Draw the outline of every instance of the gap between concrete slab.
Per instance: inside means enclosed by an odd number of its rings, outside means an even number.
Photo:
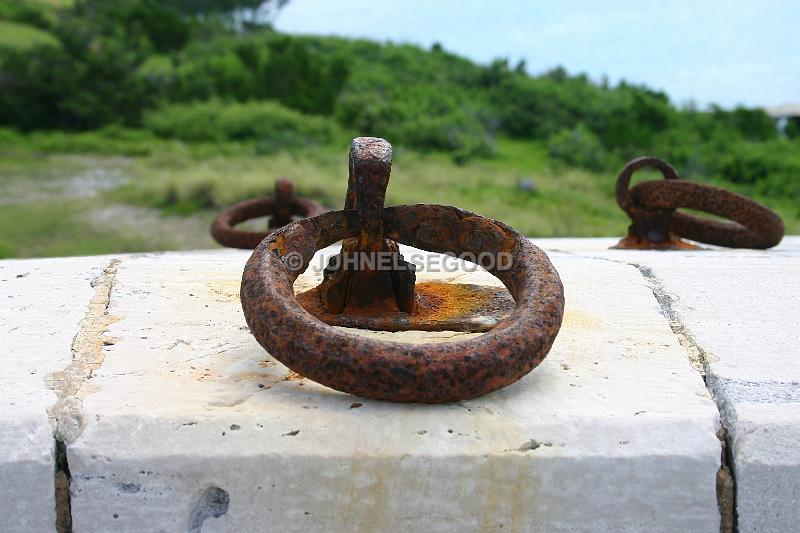
[[[737,525],[736,500],[735,494],[736,488],[733,467],[732,444],[722,416],[723,408],[720,399],[715,396],[708,386],[707,380],[708,370],[708,359],[705,352],[685,325],[681,322],[677,312],[672,305],[672,298],[664,289],[653,270],[648,267],[634,263],[627,263],[637,268],[651,289],[664,315],[667,319],[670,327],[680,343],[688,353],[692,366],[700,372],[704,382],[720,413],[720,430],[717,435],[721,445],[721,465],[717,474],[716,485],[717,498],[721,517],[720,528],[720,533],[732,533],[738,530]]]
[[[63,441],[55,439],[56,466],[54,483],[56,512],[56,529],[57,533],[72,533],[72,525],[70,487],[71,475],[67,459],[67,453],[66,446]]]
[[[56,508],[56,532],[61,533],[72,533],[72,524],[70,490],[70,480],[71,476],[67,456],[67,445],[79,437],[85,426],[83,411],[83,398],[86,393],[84,387],[94,371],[102,365],[105,355],[102,349],[104,345],[113,344],[114,340],[103,336],[109,325],[118,319],[107,314],[111,293],[120,259],[112,259],[101,274],[90,283],[95,289],[86,314],[79,324],[79,328],[72,344],[72,361],[64,370],[50,374],[45,379],[47,386],[56,393],[56,401],[47,411],[54,429],[55,469],[54,485]]]
[[[706,353],[683,323],[672,305],[672,298],[664,289],[653,270],[649,267],[637,263],[613,259],[588,253],[579,253],[563,250],[557,250],[562,254],[607,261],[636,268],[650,287],[657,302],[670,327],[681,345],[688,353],[691,365],[699,372],[708,391],[714,401],[720,415],[720,429],[717,434],[721,447],[720,467],[716,480],[716,488],[720,518],[720,533],[733,533],[738,531],[736,504],[736,487],[734,465],[732,453],[733,446],[729,432],[725,426],[724,407],[720,398],[716,397],[707,382],[708,368],[708,359]]]

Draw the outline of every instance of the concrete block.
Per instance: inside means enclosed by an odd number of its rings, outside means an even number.
[[[66,368],[72,360],[72,343],[94,292],[90,282],[101,274],[108,258],[94,257],[51,260],[16,260],[0,261],[0,343],[3,352],[0,358],[0,531],[5,533],[55,531],[55,499],[54,495],[55,455],[54,425],[47,412],[57,401],[57,395],[52,388],[51,375]]]
[[[719,466],[718,413],[700,377],[666,321],[647,281],[635,267],[606,260],[552,254],[564,282],[567,302],[565,321],[552,352],[541,366],[516,384],[479,399],[445,405],[405,405],[371,401],[333,391],[294,374],[263,351],[247,331],[238,299],[240,276],[248,253],[210,252],[123,258],[114,277],[107,314],[102,362],[82,385],[81,423],[69,429],[68,459],[72,475],[72,515],[75,532],[110,531],[403,531],[565,530],[588,531],[717,531],[720,525],[714,482]],[[428,342],[446,342],[462,333],[372,334]],[[494,282],[484,273],[436,274],[478,284]],[[297,290],[314,283],[308,278],[297,281]]]
[[[688,261],[678,259],[650,261],[652,273],[668,300],[673,313],[689,339],[696,345],[706,363],[707,383],[718,404],[731,439],[734,474],[737,482],[737,510],[739,531],[787,531],[800,529],[800,410],[800,263],[800,257],[774,257],[764,252],[751,256],[739,255],[734,259],[725,259],[725,252],[710,252],[716,255],[701,256]]]
[[[560,243],[561,248],[578,254],[636,265],[649,280],[667,316],[689,350],[694,352],[722,415],[722,421],[727,432],[736,483],[736,506],[739,531],[800,531],[800,363],[800,237],[786,237],[778,247],[770,250],[731,250],[719,249],[688,252],[662,252],[600,251],[605,242],[599,239],[593,252],[591,242]]]
[[[800,238],[788,237],[775,249],[764,251],[639,252],[607,250],[617,239],[537,239],[533,241],[551,252],[566,286],[567,313],[561,335],[546,362],[518,384],[481,399],[445,406],[409,406],[367,401],[326,389],[288,371],[261,350],[246,330],[238,301],[239,275],[248,253],[233,251],[193,252],[121,257],[118,273],[109,257],[0,262],[0,330],[0,487],[0,531],[53,531],[55,522],[54,433],[68,444],[75,531],[201,531],[275,528],[293,530],[459,529],[710,530],[719,527],[713,488],[720,446],[713,440],[717,414],[689,360],[702,372],[722,414],[736,479],[738,522],[740,531],[797,530],[800,525],[796,502],[800,499],[800,377],[796,363],[800,310],[797,287]],[[422,342],[446,342],[461,335],[450,332],[354,333]],[[497,284],[487,273],[425,273],[428,278],[483,284]],[[299,292],[318,281],[308,274],[295,285]]]
[[[731,425],[737,494],[737,507],[739,531],[797,531],[800,527],[800,456],[800,401],[773,403],[777,399],[774,395],[769,402],[739,402],[735,403],[736,421]],[[795,383],[794,388],[798,390],[800,384]]]

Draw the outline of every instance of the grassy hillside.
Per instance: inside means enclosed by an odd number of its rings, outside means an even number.
[[[789,232],[800,232],[800,139],[792,128],[782,135],[761,109],[699,110],[675,107],[663,93],[624,83],[609,87],[559,69],[535,76],[502,59],[482,66],[442,50],[338,38],[283,35],[266,26],[250,26],[223,12],[196,13],[197,4],[176,1],[110,0],[95,4],[90,17],[82,3],[0,1],[0,75],[5,82],[0,101],[0,256],[93,253],[208,246],[207,224],[219,207],[270,191],[273,180],[284,175],[296,180],[298,191],[336,209],[342,205],[346,183],[346,155],[350,137],[358,135],[382,135],[395,145],[395,164],[387,200],[393,204],[421,202],[456,205],[504,221],[533,236],[623,234],[627,221],[613,201],[614,176],[627,159],[648,153],[669,160],[686,178],[718,184],[751,195],[782,213]]]
[[[124,135],[120,131],[99,133],[37,133],[12,140],[0,133],[0,257],[50,256],[211,247],[207,228],[215,212],[236,200],[270,193],[274,179],[284,176],[294,178],[299,192],[333,208],[341,208],[346,187],[347,165],[347,139],[329,146],[281,151],[259,156],[248,143],[187,143]],[[613,200],[614,174],[590,172],[552,163],[544,147],[531,141],[498,139],[495,156],[456,164],[447,153],[425,153],[398,148],[387,198],[389,204],[425,202],[456,205],[503,221],[532,236],[583,236],[622,235],[628,222]],[[800,233],[796,203],[760,197],[784,216],[789,233]]]

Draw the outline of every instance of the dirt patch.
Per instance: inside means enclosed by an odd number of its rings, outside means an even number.
[[[58,200],[92,198],[103,192],[111,190],[125,184],[130,179],[125,170],[131,161],[121,158],[114,158],[110,160],[101,160],[89,159],[69,162],[68,166],[76,165],[86,167],[76,170],[72,169],[65,171],[56,163],[45,172],[31,170],[30,174],[3,174],[4,183],[1,189],[0,205],[16,205],[34,203],[50,200]]]

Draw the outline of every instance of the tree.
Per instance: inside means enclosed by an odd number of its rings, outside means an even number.
[[[237,12],[251,12],[253,13],[264,12],[268,13],[277,11],[287,4],[289,0],[167,0],[161,3],[172,7],[184,14],[192,16],[205,16],[215,14],[229,14]]]

